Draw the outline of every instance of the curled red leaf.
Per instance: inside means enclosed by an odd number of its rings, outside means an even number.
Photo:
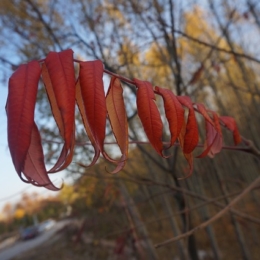
[[[86,117],[86,122],[88,122],[89,128],[93,137],[93,143],[95,143],[97,149],[104,154],[104,144],[106,123],[106,119],[107,113],[105,95],[103,81],[103,64],[99,59],[94,61],[80,62],[79,82],[80,86],[83,103]]]
[[[220,152],[222,148],[222,135],[218,132],[216,130],[209,122],[206,122],[206,133],[205,150],[196,158],[202,158],[208,155],[209,157],[213,158],[215,155],[216,154]]]
[[[210,124],[214,126],[214,123],[209,115],[208,111],[207,110],[203,104],[198,103],[196,104],[198,112],[203,116],[205,120],[209,122]]]
[[[211,112],[213,115],[214,126],[215,126],[213,131],[217,131],[213,133],[217,136],[215,136],[213,143],[210,150],[208,154],[208,156],[212,158],[218,153],[222,150],[223,143],[223,139],[222,132],[218,116],[216,112],[212,111]],[[208,144],[208,146],[211,142],[210,138],[208,141],[207,139]]]
[[[58,188],[53,185],[47,174],[44,163],[44,158],[41,143],[41,139],[36,125],[34,121],[34,113],[38,84],[40,77],[41,69],[37,61],[32,61],[27,64],[19,66],[19,67],[10,78],[9,83],[9,92],[6,107],[8,122],[8,143],[13,162],[17,173],[22,180],[37,186],[43,186],[51,190],[58,190]],[[26,179],[22,176],[24,175]]]
[[[204,72],[204,67],[203,63],[202,63],[199,68],[195,71],[190,81],[189,82],[190,85],[192,85],[198,82],[201,77],[203,70]]]
[[[241,137],[239,132],[238,129],[236,122],[233,117],[225,116],[220,116],[219,118],[230,131],[232,131],[233,135],[234,142],[236,145],[240,143],[241,141]]]
[[[33,185],[40,186],[44,187],[50,190],[57,191],[61,189],[54,186],[50,179],[49,180],[48,174],[45,167],[42,147],[41,142],[41,138],[37,127],[35,123],[32,129],[31,140],[31,141],[25,161],[23,172],[25,176]]]
[[[165,114],[168,121],[171,135],[171,140],[169,145],[167,148],[171,147],[174,143],[179,135],[182,128],[183,123],[184,119],[184,110],[182,106],[173,92],[167,89],[164,89],[156,86],[155,89],[157,94],[161,95],[164,101]]]
[[[67,167],[71,163],[74,151],[75,135],[75,80],[73,60],[73,50],[66,50],[61,52],[50,52],[47,56],[42,67],[42,76],[50,103],[53,115],[59,129],[61,135],[65,142],[60,155],[56,164],[48,172],[56,172],[61,170]]]
[[[213,114],[213,121],[211,118],[209,114],[211,112],[207,111],[207,110],[203,104],[196,104],[198,112],[204,117],[205,121],[206,134],[205,147],[204,151],[196,158],[202,158],[206,156],[212,157],[222,149],[222,136],[221,129],[219,123],[218,117],[217,117],[216,113],[212,112]]]
[[[146,134],[150,142],[156,151],[163,157],[162,149],[163,151],[162,137],[162,133],[163,127],[161,118],[157,107],[155,103],[155,96],[153,91],[153,87],[150,82],[133,79],[138,89],[137,92],[137,105],[138,115],[141,121],[144,128]]]
[[[84,127],[91,143],[94,149],[94,156],[91,163],[89,165],[85,165],[84,163],[84,167],[89,167],[93,165],[97,162],[98,159],[100,154],[100,150],[98,144],[97,144],[95,139],[90,128],[89,123],[87,118],[85,109],[84,105],[84,101],[82,96],[81,89],[79,81],[77,81],[76,88],[76,101],[81,115]],[[81,163],[79,164],[83,166],[83,164]]]
[[[33,61],[26,64],[24,64],[18,67],[18,68],[9,79],[9,89],[7,102],[6,106],[7,120],[8,142],[10,151],[15,168],[20,177],[20,175],[24,166],[24,162],[30,145],[31,139],[31,132],[33,127],[34,121],[34,112],[38,87],[38,81],[39,83],[41,69],[37,61]]]
[[[183,150],[185,154],[189,154],[194,150],[198,143],[199,137],[198,128],[196,120],[196,118],[193,106],[191,99],[187,96],[178,96],[177,98],[181,104],[189,109],[189,113],[187,121],[186,130],[184,138]]]
[[[116,139],[122,155],[120,159],[117,163],[117,168],[111,173],[115,173],[121,170],[124,166],[127,158],[128,152],[128,125],[126,112],[123,97],[123,90],[121,86],[120,81],[116,77],[112,77],[106,98],[106,105],[109,118],[114,135]]]

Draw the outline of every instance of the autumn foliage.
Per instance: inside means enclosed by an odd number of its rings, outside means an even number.
[[[64,170],[72,161],[75,143],[75,104],[78,106],[86,132],[95,152],[91,165],[95,164],[101,154],[107,160],[117,165],[113,173],[120,171],[125,165],[128,154],[128,126],[126,110],[123,97],[123,89],[120,82],[121,76],[113,75],[106,95],[103,81],[104,67],[102,62],[98,60],[92,61],[83,61],[73,60],[73,50],[66,50],[61,52],[50,52],[45,59],[38,61],[32,61],[19,67],[9,79],[9,92],[6,107],[8,122],[8,140],[10,151],[15,168],[19,176],[23,181],[38,186],[44,186],[52,191],[60,189],[53,185],[47,174]],[[222,149],[222,133],[221,126],[224,126],[233,132],[234,143],[238,144],[241,140],[235,121],[232,117],[224,116],[219,116],[216,112],[208,110],[203,104],[194,104],[188,96],[176,96],[172,91],[157,86],[153,87],[151,83],[134,78],[130,83],[137,87],[137,112],[149,141],[158,154],[165,157],[164,152],[175,144],[177,140],[190,167],[190,173],[193,167],[193,157],[192,153],[198,144],[199,136],[196,113],[200,114],[205,120],[206,135],[203,152],[196,157],[201,158],[207,156],[212,157]],[[38,85],[41,78],[44,83],[54,118],[64,143],[59,158],[53,167],[47,171],[44,162],[44,157],[40,134],[34,119],[34,114]],[[109,156],[104,149],[104,143],[107,117],[122,155],[119,159],[114,159]],[[163,140],[163,124],[160,113],[156,104],[156,95],[162,96],[166,117],[169,124],[170,141]],[[75,75],[74,62],[79,63],[78,79]]]

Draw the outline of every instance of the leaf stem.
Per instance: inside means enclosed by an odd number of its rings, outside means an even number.
[[[125,77],[119,75],[115,73],[108,71],[110,70],[104,69],[104,72],[112,76],[114,76],[122,80],[123,81],[124,81],[135,86],[136,86],[135,82]]]

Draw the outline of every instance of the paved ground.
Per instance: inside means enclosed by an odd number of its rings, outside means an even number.
[[[55,233],[71,221],[69,220],[65,220],[57,222],[51,229],[50,229],[41,234],[37,237],[33,239],[24,241],[18,241],[12,245],[13,246],[7,248],[0,251],[0,260],[9,260],[22,253],[33,248],[42,244],[47,241],[55,235]]]

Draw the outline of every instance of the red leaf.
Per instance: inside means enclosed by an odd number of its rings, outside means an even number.
[[[206,149],[196,158],[202,158],[208,155],[209,157],[213,158],[215,155],[216,154],[220,152],[222,148],[222,135],[220,135],[212,125],[208,122],[206,122],[206,130],[207,134],[205,145]]]
[[[34,124],[32,130],[30,147],[29,148],[25,162],[23,172],[25,176],[29,181],[31,183],[34,185],[39,186],[43,186],[48,189],[51,190],[56,191],[61,189],[56,187],[52,184],[52,183],[48,176],[48,174],[45,167],[41,142],[41,138],[38,130],[36,124]]]
[[[133,79],[138,89],[137,92],[137,108],[139,117],[143,125],[146,134],[150,142],[156,151],[163,157],[162,149],[163,151],[162,138],[162,133],[163,127],[159,111],[155,103],[155,97],[151,83],[146,81],[142,81],[137,79]]]
[[[187,107],[189,109],[189,113],[187,121],[186,130],[184,138],[183,150],[185,154],[189,154],[194,150],[197,145],[199,138],[198,128],[197,124],[194,110],[193,105],[191,99],[187,96],[178,96],[177,98],[182,105]]]
[[[210,154],[209,157],[213,158],[215,154],[219,153],[222,149],[223,143],[223,139],[222,132],[219,120],[217,113],[213,111],[212,114],[213,114],[213,118],[215,126],[215,130],[217,131],[217,137],[213,144],[209,154]]]
[[[18,68],[9,79],[9,90],[7,102],[6,107],[7,116],[8,120],[7,124],[8,132],[8,142],[10,151],[15,168],[19,176],[21,177],[21,173],[24,166],[24,162],[30,145],[31,139],[31,132],[33,127],[34,121],[34,112],[39,79],[40,79],[40,73],[41,69],[37,61],[33,61],[26,64],[22,65],[18,67]]]
[[[179,102],[177,98],[173,93],[173,92],[167,89],[164,89],[156,86],[155,89],[157,94],[161,95],[164,101],[164,105],[166,117],[168,121],[171,135],[171,139],[170,144],[168,148],[172,146],[176,140],[179,135],[180,131],[181,131],[184,119],[184,110],[182,106]]]
[[[218,153],[222,150],[223,140],[222,133],[220,125],[218,116],[215,112],[211,111],[212,115],[213,113],[214,127],[209,123],[207,122],[206,126],[207,136],[205,146],[207,147],[205,151],[197,158],[202,158],[207,155],[212,158]]]
[[[106,103],[103,82],[103,65],[101,61],[98,60],[94,61],[80,62],[79,81],[87,120],[90,129],[96,144],[99,150],[103,153],[104,149],[104,143],[106,123],[106,117],[107,113],[106,108]]]
[[[94,156],[92,162],[87,166],[88,165],[84,165],[84,167],[89,167],[95,164],[99,157],[100,153],[99,147],[98,146],[93,135],[88,122],[84,106],[84,103],[81,91],[81,89],[79,81],[77,81],[76,88],[76,101],[82,118],[84,126],[90,141],[94,149]],[[83,167],[83,164],[79,164],[82,165]]]
[[[40,136],[36,125],[34,122],[34,112],[37,92],[41,69],[37,61],[32,61],[25,65],[21,65],[10,78],[9,83],[9,91],[6,108],[8,120],[8,140],[10,151],[15,168],[20,178],[26,182],[38,186],[44,186],[51,190],[59,190],[51,182],[45,168]],[[23,173],[27,180],[23,178],[22,173]]]
[[[209,111],[212,113],[213,117],[213,119],[216,131],[221,135],[222,135],[222,132],[219,120],[219,118],[216,112],[212,111]]]
[[[208,156],[212,158],[216,155],[215,154],[219,153],[222,149],[223,143],[223,139],[222,135],[221,135],[218,133],[216,133],[216,135],[212,144],[208,153]]]
[[[65,142],[59,158],[55,165],[48,172],[56,172],[61,170],[67,167],[71,163],[73,155],[75,138],[75,121],[74,117],[75,111],[75,80],[73,60],[73,54],[72,50],[66,50],[58,53],[56,52],[51,52],[48,54],[42,67],[42,75],[48,96],[51,106],[53,114],[61,135]]]
[[[106,98],[106,103],[108,114],[112,129],[120,149],[122,155],[121,159],[117,162],[118,166],[112,173],[115,173],[119,171],[124,167],[128,152],[128,125],[126,112],[123,97],[123,90],[121,86],[120,81],[116,77],[112,77],[109,88]]]
[[[206,131],[206,136],[205,147],[204,151],[196,158],[202,158],[208,155],[212,158],[216,152],[217,154],[222,148],[222,137],[221,130],[219,125],[218,118],[215,117],[217,113],[214,113],[214,120],[217,124],[214,123],[208,113],[208,112],[203,104],[196,104],[197,106],[198,112],[204,117],[205,121]]]
[[[204,117],[204,119],[214,126],[214,123],[210,117],[207,110],[203,104],[197,103],[196,105],[199,113]]]
[[[192,85],[198,82],[201,77],[202,73],[204,69],[204,65],[202,63],[199,68],[195,71],[190,81],[189,80],[189,85]]]
[[[237,127],[237,125],[234,119],[234,118],[227,116],[220,116],[219,118],[225,125],[229,130],[233,132],[233,136],[234,142],[236,145],[240,143],[241,141],[241,137]]]

